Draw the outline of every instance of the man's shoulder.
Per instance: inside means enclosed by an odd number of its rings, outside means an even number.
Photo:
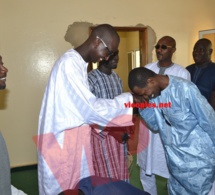
[[[99,78],[99,70],[98,69],[95,69],[91,70],[88,74],[88,80],[91,85],[94,85],[98,82]]]
[[[171,83],[174,83],[174,85],[179,86],[190,85],[192,82],[186,79],[185,79],[182,77],[177,76],[173,75],[168,75],[169,78]]]
[[[215,70],[215,63],[213,62],[211,62],[208,67],[209,68],[212,70]]]
[[[177,71],[184,72],[188,72],[188,70],[184,67],[181,65],[174,63],[172,67],[171,68],[172,70]]]
[[[62,55],[60,58],[60,59],[63,58],[78,58],[83,59],[81,55],[74,49],[73,48],[68,50],[63,54]]]
[[[112,74],[117,77],[120,78],[117,72],[116,72],[112,70]]]
[[[88,63],[86,63],[80,54],[74,49],[70,49],[68,50],[57,59],[57,61],[56,61],[54,66],[65,66],[70,69],[79,69],[83,67],[87,67]]]
[[[157,67],[157,63],[159,62],[151,62],[153,63],[149,63],[144,66],[149,69],[153,67]]]
[[[91,70],[89,73],[88,71],[88,76],[96,74],[98,71],[98,69],[95,69]]]
[[[207,65],[206,70],[213,71],[215,70],[215,63],[213,62],[211,62]],[[189,71],[191,71],[195,70],[197,65],[196,64],[192,64],[188,66],[185,68]]]
[[[181,65],[174,63],[170,68],[170,69],[174,69],[183,70],[186,72],[185,66],[184,68],[182,65]],[[157,63],[159,62],[152,62],[154,63],[150,63],[145,66],[145,67],[149,69],[158,68]]]
[[[187,70],[191,70],[195,68],[195,64],[190,64],[192,65],[188,65],[186,68]]]
[[[174,63],[172,67],[176,68],[177,69],[186,70],[186,68],[181,65]]]

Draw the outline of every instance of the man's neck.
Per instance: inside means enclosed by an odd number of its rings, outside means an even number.
[[[110,75],[112,73],[112,69],[106,67],[102,65],[101,64],[98,68],[99,71],[105,74]]]
[[[166,67],[167,68],[173,65],[174,63],[171,61],[165,62],[167,61],[163,62],[165,61],[158,61],[157,65],[160,67]]]
[[[156,75],[157,78],[159,82],[159,86],[161,90],[161,91],[165,89],[169,84],[169,77],[166,75]]]
[[[205,62],[201,64],[198,64],[196,63],[197,66],[201,68],[207,67],[210,62],[211,64],[211,60],[206,62]]]
[[[162,75],[165,74],[166,69],[170,68],[174,63],[171,62],[163,63],[158,62],[157,65],[159,69],[159,70],[158,74]]]
[[[86,62],[92,62],[89,54],[89,50],[85,49],[88,47],[84,45],[86,45],[86,43],[85,43],[81,45],[76,48],[73,49],[76,50],[81,56],[84,60]]]

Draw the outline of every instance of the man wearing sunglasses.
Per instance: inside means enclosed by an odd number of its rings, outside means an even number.
[[[124,102],[134,102],[131,93],[123,93],[113,99],[101,99],[92,94],[89,87],[87,72],[87,67],[89,62],[99,62],[103,60],[108,60],[114,53],[118,51],[118,47],[120,39],[118,34],[112,26],[107,24],[103,24],[95,27],[86,41],[81,45],[74,49],[70,49],[57,60],[51,72],[50,77],[45,92],[39,118],[38,137],[34,140],[38,148],[38,167],[39,193],[49,195],[57,194],[65,190],[74,188],[77,183],[83,178],[90,176],[95,175],[93,167],[91,141],[91,125],[95,124],[99,127],[104,127],[108,125],[113,126],[125,126],[132,125],[132,108],[124,108]]]
[[[140,177],[144,190],[148,192],[152,195],[157,195],[157,192],[155,174],[168,179],[169,175],[164,150],[160,137],[160,133],[155,133],[149,130],[144,124],[145,123],[140,123],[140,131],[145,131],[149,136],[148,140],[144,140],[148,142],[148,146],[145,150],[138,153],[138,157],[137,162],[140,167]],[[145,67],[153,71],[158,74],[164,75],[171,75],[181,77],[190,80],[190,75],[188,71],[184,68],[176,63],[172,62],[172,57],[176,49],[176,41],[172,37],[168,36],[164,36],[159,40],[155,46],[156,57],[158,61],[153,63],[147,64]]]

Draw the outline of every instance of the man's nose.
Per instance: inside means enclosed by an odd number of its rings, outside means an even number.
[[[0,65],[0,70],[2,74],[6,74],[8,71],[8,69],[2,65]]]
[[[163,51],[162,50],[162,48],[160,46],[157,50],[156,48],[156,53]]]
[[[103,58],[106,59],[104,60],[108,61],[110,57],[109,55]]]

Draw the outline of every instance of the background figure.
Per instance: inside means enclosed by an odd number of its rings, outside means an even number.
[[[157,191],[155,175],[158,175],[168,179],[169,173],[167,166],[163,145],[160,138],[160,133],[150,131],[147,127],[140,123],[141,126],[139,131],[148,131],[149,137],[145,137],[145,139],[149,139],[148,143],[148,147],[143,151],[139,151],[137,155],[138,155],[137,162],[140,167],[140,177],[144,190],[152,194],[153,195],[157,195]],[[172,75],[184,78],[190,80],[190,74],[186,69],[179,65],[172,62],[172,58],[173,54],[176,50],[176,41],[172,37],[168,36],[163,36],[157,43],[155,47],[156,54],[158,61],[153,63],[147,64],[145,67],[153,71],[158,74],[164,75]]]
[[[11,178],[10,167],[10,163],[7,149],[6,144],[2,135],[0,131],[0,194],[3,195],[24,195],[25,193],[17,189],[13,186],[11,184]],[[6,87],[6,78],[8,70],[7,68],[2,65],[4,64],[0,55],[0,90],[5,89]]]
[[[73,189],[77,183],[83,178],[90,176],[95,175],[92,159],[91,134],[91,125],[95,124],[100,127],[111,126],[125,126],[132,125],[132,108],[128,109],[124,107],[124,102],[133,102],[133,96],[129,93],[124,93],[110,100],[98,98],[93,95],[89,89],[87,67],[89,62],[98,62],[103,60],[107,60],[118,51],[118,47],[120,40],[119,36],[116,31],[111,25],[105,24],[101,24],[94,28],[86,41],[81,45],[74,49],[70,49],[59,58],[53,67],[44,95],[39,118],[38,135],[35,140],[38,148],[38,167],[39,189],[40,194],[52,195],[57,194],[68,189]],[[55,155],[57,151],[59,155]]]
[[[10,171],[10,164],[7,149],[4,139],[0,131],[0,194],[9,195],[11,195],[11,188]],[[7,68],[3,66],[2,58],[0,55],[0,90],[5,89],[6,85],[6,78],[8,70]]]
[[[6,85],[6,78],[8,70],[7,68],[3,66],[4,64],[2,60],[2,56],[0,56],[0,89],[5,89]]]
[[[211,41],[205,38],[202,39],[198,40],[195,44],[193,50],[193,58],[195,62],[195,63],[186,67],[189,72],[190,72],[191,76],[191,81],[196,84],[202,94],[208,101],[215,110],[215,64],[211,60],[211,55],[213,51],[212,49],[212,45]]]
[[[129,178],[127,162],[126,161],[127,151],[126,140],[123,144],[121,140],[117,141],[113,136],[114,133],[118,134],[121,139],[126,129],[121,127],[122,128],[110,128],[109,132],[105,131],[98,133],[93,129],[91,134],[92,138],[93,156],[93,164],[95,171],[96,176],[106,177],[119,179],[121,180],[128,181]],[[122,82],[117,73],[112,70],[116,69],[119,59],[118,52],[110,57],[108,61],[102,60],[99,64],[98,68],[93,70],[88,73],[88,79],[91,92],[97,97],[100,98],[112,99],[119,95],[123,92]]]
[[[185,79],[170,75],[159,75],[148,69],[143,67],[140,67],[132,70],[129,74],[129,86],[133,93],[140,96],[150,104],[157,105],[153,108],[150,107],[139,110],[141,116],[146,122],[148,127],[152,130],[160,132],[162,142],[164,146],[167,163],[170,175],[168,182],[168,189],[169,195],[189,195],[194,194],[199,195],[208,194],[212,187],[215,177],[215,123],[215,113],[213,109],[198,89],[194,83]],[[172,107],[158,107],[159,103],[163,103],[165,102],[171,102]]]
[[[9,195],[11,194],[11,188],[10,171],[10,164],[7,149],[4,139],[0,131],[0,191],[2,194]]]

